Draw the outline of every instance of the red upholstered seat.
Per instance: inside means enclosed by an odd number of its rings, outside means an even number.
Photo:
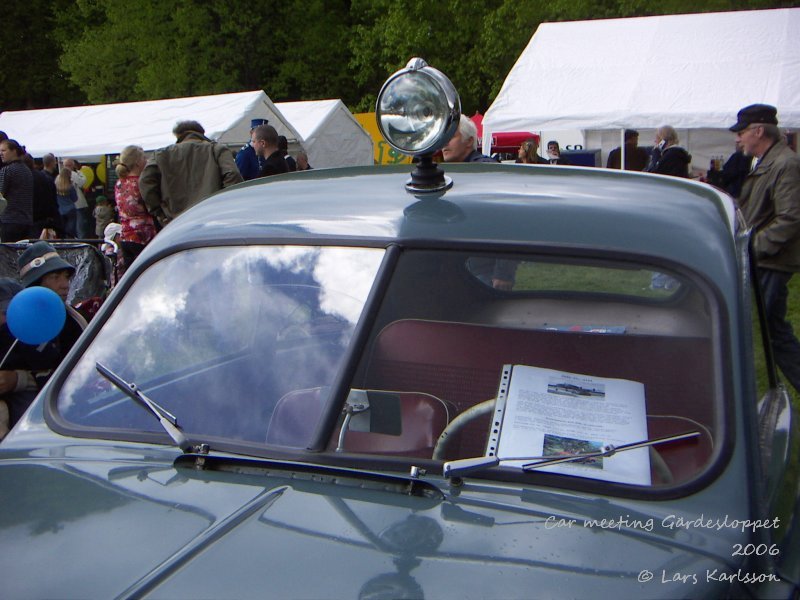
[[[399,435],[348,430],[344,439],[344,451],[430,458],[437,439],[454,413],[454,408],[431,394],[408,392],[383,392],[398,396],[402,429]],[[326,400],[321,393],[321,388],[293,391],[285,395],[278,401],[268,428],[266,443],[294,447],[306,447],[310,443]],[[331,439],[330,448],[336,448],[340,432],[338,426]]]
[[[426,392],[453,403],[459,412],[495,396],[503,364],[522,364],[602,377],[627,379],[644,383],[648,414],[682,416],[701,423],[707,430],[692,426],[690,421],[671,419],[648,419],[651,437],[700,429],[702,438],[658,446],[659,451],[666,459],[677,481],[692,477],[709,461],[713,443],[707,431],[713,429],[713,365],[710,341],[706,338],[514,329],[475,324],[406,319],[390,323],[378,335],[373,345],[364,384],[374,388]],[[464,429],[449,458],[479,456],[484,453],[489,424],[488,419],[476,421]]]

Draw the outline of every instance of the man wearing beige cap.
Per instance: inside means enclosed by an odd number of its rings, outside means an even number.
[[[736,123],[729,129],[736,133],[736,140],[746,155],[754,157],[754,167],[744,181],[739,198],[739,206],[748,225],[753,231],[753,245],[764,302],[768,328],[776,362],[793,387],[800,392],[800,345],[791,325],[786,319],[787,309],[788,283],[794,273],[800,271],[800,158],[787,144],[778,127],[777,111],[775,107],[763,104],[754,104],[739,110]]]

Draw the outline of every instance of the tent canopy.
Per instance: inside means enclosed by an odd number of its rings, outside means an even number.
[[[585,131],[631,128],[651,130],[665,124],[684,130],[703,128],[726,129],[735,122],[738,109],[755,102],[776,105],[781,127],[800,127],[800,43],[796,42],[800,25],[800,8],[552,23],[541,24],[506,79],[494,103],[483,117],[483,144],[486,153],[493,132],[579,129]]]
[[[371,136],[359,123],[341,100],[337,99],[276,103],[279,110],[296,129],[302,139],[302,143],[308,155],[311,166],[315,168],[373,165],[373,145]]]
[[[126,146],[132,144],[140,145],[147,151],[167,146],[175,142],[172,130],[176,122],[183,120],[196,120],[205,128],[207,137],[231,146],[241,146],[250,141],[250,119],[265,118],[292,142],[299,139],[298,133],[275,106],[263,90],[256,91],[204,96],[138,102],[20,111],[7,111],[0,114],[0,129],[26,147],[27,151],[36,158],[50,152],[60,157],[84,157],[118,153]]]

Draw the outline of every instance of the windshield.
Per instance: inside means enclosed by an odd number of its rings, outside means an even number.
[[[185,251],[171,256],[152,266],[136,281],[74,369],[60,392],[57,405],[65,418],[80,425],[158,431],[159,423],[97,373],[95,365],[98,360],[125,380],[139,385],[154,401],[177,416],[178,424],[187,434],[264,443],[274,407],[281,397],[295,389],[314,389],[321,403],[327,399],[327,390],[340,367],[385,251],[377,248],[259,247],[204,248]]]
[[[366,456],[386,458],[386,468],[406,470],[421,461],[439,460],[445,473],[470,472],[490,464],[492,471],[532,478],[544,473],[641,486],[673,485],[689,481],[706,471],[719,453],[724,428],[720,344],[723,314],[708,287],[690,274],[622,261],[438,250],[401,250],[378,308],[367,310],[366,303],[385,253],[384,249],[258,246],[184,250],[154,264],[138,278],[66,380],[58,396],[58,408],[65,419],[85,427],[160,432],[159,420],[97,373],[97,361],[125,381],[136,384],[153,403],[176,417],[178,426],[194,443],[225,439],[260,445],[267,455],[271,448],[299,449],[327,447],[326,461],[352,462]],[[351,351],[355,326],[363,320],[364,332],[346,399],[330,392]],[[323,440],[314,439],[329,403],[338,416]],[[475,464],[457,462],[481,457]]]

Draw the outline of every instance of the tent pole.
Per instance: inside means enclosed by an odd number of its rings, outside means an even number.
[[[625,144],[625,136],[624,134],[625,130],[623,127],[620,131],[620,170],[624,170],[625,168],[626,151]]]

